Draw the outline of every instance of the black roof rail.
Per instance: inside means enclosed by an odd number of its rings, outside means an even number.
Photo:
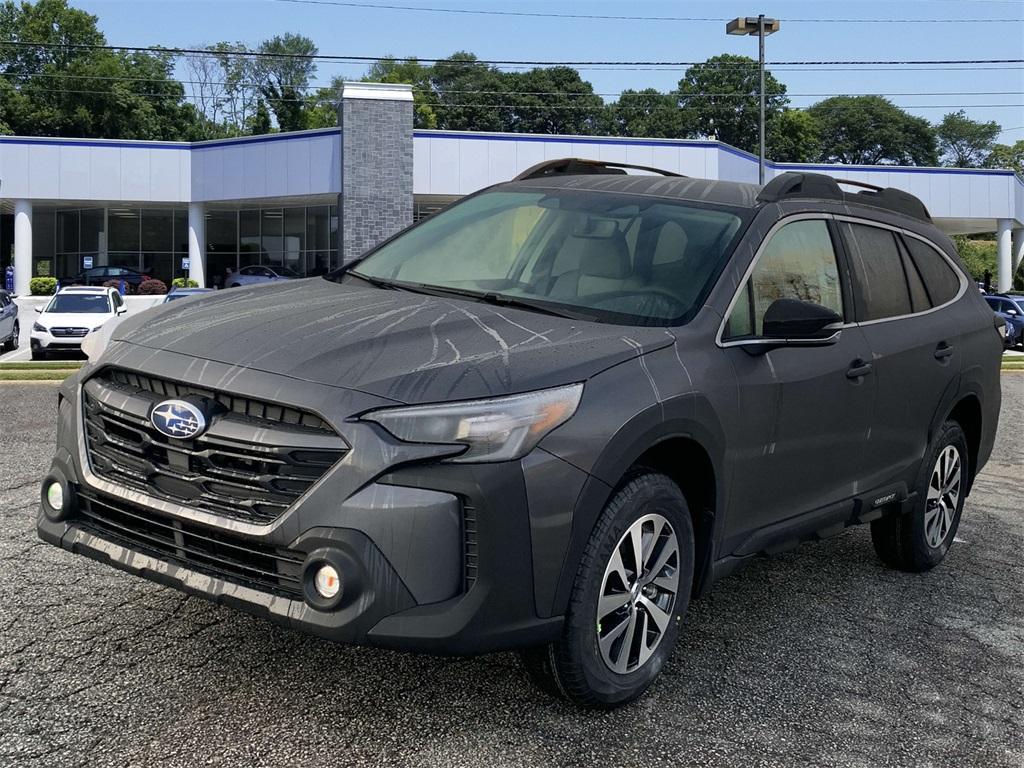
[[[519,181],[540,178],[555,175],[580,175],[607,174],[624,175],[627,169],[641,170],[666,176],[683,178],[681,174],[646,166],[608,161],[577,158],[560,158],[562,159],[547,160],[530,167],[519,174],[512,181]]]
[[[757,200],[763,203],[777,202],[784,199],[820,198],[867,205],[898,213],[927,222],[933,221],[922,200],[904,191],[893,188],[884,188],[862,182],[835,178],[824,174],[793,172],[786,172],[774,178],[766,184],[758,195]],[[839,185],[862,187],[862,191],[855,193],[844,192]]]

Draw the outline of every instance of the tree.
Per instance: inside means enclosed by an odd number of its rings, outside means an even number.
[[[821,125],[822,161],[851,164],[880,164],[937,165],[938,159],[935,134],[927,120],[909,114],[881,96],[837,96],[822,100],[807,110]]]
[[[362,78],[363,82],[398,83],[411,84],[413,88],[414,108],[414,128],[434,128],[438,127],[437,98],[431,83],[433,68],[421,64],[414,58],[400,60],[389,57],[373,63]]]
[[[759,75],[757,62],[745,56],[722,54],[689,68],[679,82],[677,93],[678,103],[684,112],[682,119],[690,134],[712,137],[747,151],[756,152],[758,147],[759,103]],[[772,120],[788,103],[785,86],[766,70],[765,74],[766,122]]]
[[[767,126],[766,153],[772,160],[779,162],[807,163],[816,161],[820,155],[821,147],[821,126],[816,118],[811,114],[803,110],[786,109],[776,114]]]
[[[992,168],[1005,168],[1014,170],[1019,176],[1024,177],[1024,138],[1012,145],[996,144],[992,149],[985,161],[985,167]]]
[[[569,67],[552,67],[548,68],[535,68],[525,72],[504,73],[502,77],[508,90],[507,109],[502,113],[506,121],[505,130],[528,133],[575,135],[594,134],[602,123],[602,114],[605,108],[603,100],[594,94],[592,85],[581,78],[578,71]]]
[[[505,131],[509,123],[507,84],[501,72],[493,67],[478,63],[475,54],[460,51],[447,58],[437,62],[432,68],[430,80],[431,87],[436,96],[437,128],[450,130]]]
[[[940,154],[945,165],[957,167],[980,167],[991,151],[997,137],[1001,131],[999,124],[993,121],[987,122],[974,121],[968,118],[964,110],[946,114],[935,130]]]
[[[622,92],[617,101],[609,106],[615,135],[634,137],[672,138],[684,136],[682,113],[678,105],[678,100],[675,94],[665,94],[652,87],[638,91],[629,89]]]
[[[305,92],[316,71],[316,65],[313,58],[319,50],[310,38],[295,33],[285,33],[265,41],[257,48],[260,55],[256,62],[256,72],[261,94],[273,111],[281,131],[301,130],[307,127],[307,102]]]
[[[49,43],[53,46],[3,46],[0,55],[4,84],[0,89],[0,120],[13,134],[32,135],[173,140],[202,138],[203,120],[192,105],[185,103],[184,88],[173,76],[173,57],[165,53],[119,52],[95,48],[107,42],[96,26],[96,17],[68,6],[66,0],[41,0],[36,4],[8,2],[0,4],[0,39]]]
[[[233,133],[241,133],[247,130],[258,106],[259,98],[259,68],[254,57],[244,54],[246,48],[243,43],[230,43],[222,41],[210,47],[221,70],[224,88],[222,114],[229,131]]]
[[[256,107],[248,122],[247,128],[250,135],[260,135],[272,132],[272,126],[270,114],[265,101],[260,99],[257,103]]]

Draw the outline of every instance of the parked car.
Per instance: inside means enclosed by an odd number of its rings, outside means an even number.
[[[612,707],[637,698],[658,676],[676,644],[690,600],[752,558],[868,522],[877,555],[890,567],[921,573],[941,562],[953,544],[966,496],[992,451],[1000,404],[1001,333],[948,238],[935,227],[921,201],[894,188],[847,192],[828,175],[785,172],[763,187],[664,175],[623,175],[624,165],[564,159],[543,163],[511,181],[476,193],[398,235],[325,279],[228,292],[123,321],[61,392],[57,455],[42,483],[41,539],[135,574],[337,641],[452,654],[518,649],[530,674],[545,688],[585,706]],[[124,433],[129,444],[100,437]]]
[[[1003,295],[987,295],[983,297],[996,315],[1004,319],[1010,330],[1007,339],[1007,347],[1024,346],[1024,309],[1015,300]]]
[[[19,348],[20,324],[18,318],[18,308],[14,301],[14,296],[5,290],[0,289],[0,353],[9,352]]]
[[[110,280],[123,281],[127,284],[137,287],[144,281],[149,279],[149,275],[125,267],[115,266],[100,266],[84,270],[75,276],[64,280],[63,284],[68,285],[101,286]]]
[[[51,352],[77,351],[81,349],[83,339],[91,332],[113,318],[125,314],[127,310],[117,289],[100,287],[68,287],[60,290],[45,307],[35,310],[41,315],[33,325],[30,336],[31,354],[33,360],[45,359]]]
[[[278,266],[260,266],[254,265],[242,268],[228,277],[225,282],[225,287],[229,288],[281,280],[296,279],[302,276],[289,268]]]
[[[168,303],[192,296],[215,292],[212,289],[202,288],[179,288],[175,287],[166,295],[162,303]]]

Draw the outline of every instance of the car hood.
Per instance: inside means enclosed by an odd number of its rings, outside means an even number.
[[[609,367],[673,342],[674,338],[666,328],[636,328],[579,321],[472,301],[444,298],[312,278],[225,290],[186,302],[174,302],[126,319],[113,333],[112,340],[360,391],[405,403],[466,399],[512,393],[581,381]]]
[[[36,321],[47,328],[60,327],[67,327],[94,328],[101,325],[113,317],[113,313],[57,313],[46,312],[39,314]]]

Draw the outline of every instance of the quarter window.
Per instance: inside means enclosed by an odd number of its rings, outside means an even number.
[[[933,306],[944,304],[955,297],[960,287],[960,280],[945,258],[934,248],[916,238],[905,236],[905,240],[911,257],[921,276]]]
[[[904,265],[894,232],[884,228],[843,222],[840,227],[847,245],[854,277],[854,290],[858,311],[858,319],[863,321],[874,320],[911,314],[913,310]]]
[[[764,314],[774,300],[788,298],[811,302],[827,307],[842,316],[844,312],[842,293],[835,252],[827,224],[825,220],[800,220],[785,225],[775,233],[767,243],[730,316],[725,337],[732,338],[762,335]]]

